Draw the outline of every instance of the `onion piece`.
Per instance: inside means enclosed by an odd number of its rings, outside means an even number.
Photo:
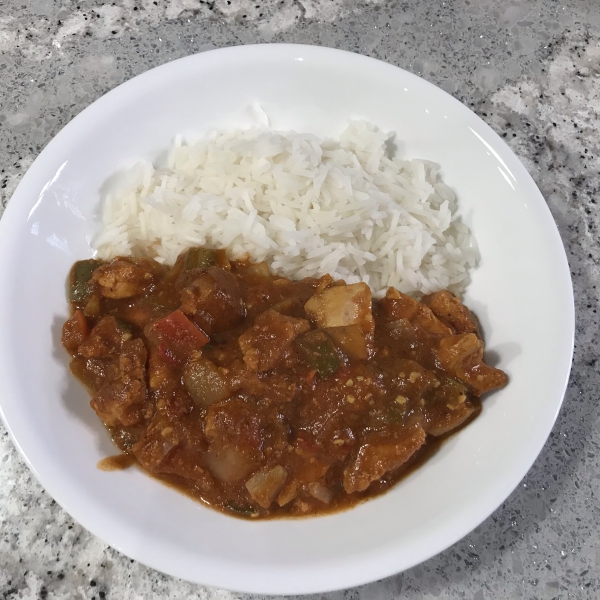
[[[287,478],[287,470],[283,467],[278,465],[267,470],[264,469],[254,474],[246,483],[246,487],[252,499],[264,508],[268,508],[274,499],[283,487]]]
[[[320,501],[326,504],[329,504],[333,498],[333,492],[328,488],[321,484],[317,482],[313,482],[308,485],[307,488],[311,496]]]
[[[219,372],[217,366],[211,361],[201,357],[199,360],[192,361],[187,364],[182,375],[183,382],[188,392],[197,404],[206,407],[215,402],[226,399],[230,395],[230,391],[224,378]]]

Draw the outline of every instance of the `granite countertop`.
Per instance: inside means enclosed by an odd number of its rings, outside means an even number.
[[[4,0],[0,5],[0,199],[2,211],[25,171],[50,139],[80,111],[111,88],[148,69],[177,58],[216,47],[261,42],[292,42],[324,45],[358,52],[396,64],[438,85],[472,108],[505,139],[529,170],[547,200],[562,235],[572,270],[577,312],[575,356],[569,388],[553,432],[533,468],[504,504],[471,534],[441,554],[404,573],[370,585],[326,595],[333,599],[386,600],[394,598],[484,599],[501,598],[600,598],[600,373],[597,311],[600,285],[597,196],[600,183],[600,16],[597,0],[575,0],[562,4],[554,0],[450,0],[446,2],[329,0],[118,0],[111,2],[84,0]],[[73,521],[35,481],[0,424],[0,598],[12,600],[42,598],[71,599],[226,598],[243,595],[204,588],[157,573],[109,548]]]

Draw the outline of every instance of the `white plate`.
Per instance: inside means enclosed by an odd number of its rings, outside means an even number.
[[[572,284],[562,243],[545,201],[521,163],[495,133],[466,107],[422,79],[380,61],[331,49],[289,45],[231,47],[181,59],[148,72],[118,87],[87,108],[57,135],[29,169],[10,202],[0,225],[0,399],[3,418],[20,452],[42,485],[84,527],[123,553],[163,572],[199,583],[247,592],[293,594],[327,591],[368,582],[407,569],[453,544],[485,519],[509,495],[533,463],[548,436],[561,404],[571,363],[574,328]],[[97,460],[114,452],[106,432],[89,406],[88,394],[69,376],[67,356],[60,344],[61,325],[68,313],[64,286],[71,263],[91,255],[90,240],[95,230],[101,189],[110,175],[141,158],[156,159],[177,133],[203,134],[213,129],[255,124],[251,106],[259,101],[275,128],[338,135],[351,118],[363,118],[398,134],[401,155],[438,161],[447,183],[458,192],[462,215],[477,237],[482,257],[466,299],[481,318],[489,350],[511,377],[510,386],[486,399],[481,417],[447,443],[427,464],[383,496],[346,512],[321,518],[259,522],[241,521],[212,511],[133,469],[109,474],[96,469]]]

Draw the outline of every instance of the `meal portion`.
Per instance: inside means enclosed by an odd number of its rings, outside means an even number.
[[[383,491],[425,460],[443,438],[479,414],[481,394],[506,384],[506,374],[483,363],[484,347],[477,320],[454,294],[462,294],[479,256],[469,229],[456,218],[456,198],[432,162],[395,158],[391,136],[364,122],[352,122],[337,140],[321,140],[313,135],[257,129],[220,133],[187,145],[177,139],[163,167],[144,163],[133,169],[103,203],[103,226],[95,242],[99,259],[80,261],[72,268],[70,294],[73,312],[63,329],[63,344],[72,356],[71,370],[92,392],[91,404],[124,455],[99,465],[106,471],[135,461],[147,472],[224,512],[252,518],[316,514],[342,509]]]
[[[63,328],[63,344],[72,357],[71,371],[92,393],[91,405],[110,432],[115,444],[149,473],[226,513],[253,518],[312,515],[346,508],[389,488],[440,439],[479,414],[482,394],[507,384],[506,374],[483,363],[484,346],[476,317],[450,292],[442,291],[424,296],[420,302],[391,287],[376,301],[365,282],[347,284],[328,275],[294,281],[271,273],[268,264],[229,260],[225,251],[196,247],[182,253],[171,267],[148,258],[117,257],[108,261],[88,260],[77,262],[72,269],[69,296],[74,312]]]

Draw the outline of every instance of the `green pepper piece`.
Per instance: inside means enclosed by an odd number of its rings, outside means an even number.
[[[69,300],[72,302],[84,302],[92,291],[89,284],[89,281],[94,271],[101,265],[100,261],[90,259],[76,262],[71,273],[71,285],[69,293]]]
[[[297,340],[296,344],[307,364],[318,372],[321,377],[326,378],[337,372],[342,365],[342,359],[339,351],[327,334],[321,330],[316,330],[310,331]]]
[[[384,422],[388,424],[401,424],[405,421],[406,411],[395,402],[388,407],[384,417]]]
[[[236,502],[229,501],[225,503],[224,507],[229,511],[239,515],[249,517],[258,515],[257,510],[248,505],[240,504]]]
[[[117,323],[117,327],[125,333],[129,333],[133,334],[134,330],[133,325],[129,322],[123,318],[117,317],[116,319]]]
[[[203,248],[191,248],[187,254],[185,265],[186,270],[191,270],[197,268],[203,268],[205,269],[215,264],[217,260],[217,251]]]

